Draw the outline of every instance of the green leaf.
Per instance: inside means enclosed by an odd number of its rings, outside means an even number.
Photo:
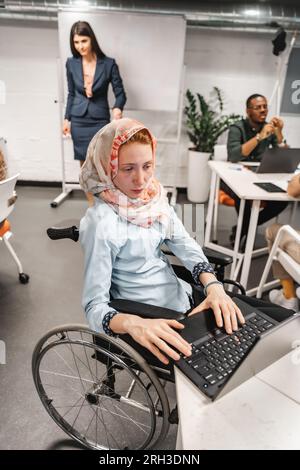
[[[213,89],[216,99],[216,103],[213,108],[206,100],[202,94],[198,93],[193,94],[189,88],[186,92],[187,105],[184,108],[184,113],[186,116],[186,124],[188,129],[187,133],[192,143],[197,151],[213,153],[214,145],[217,143],[218,139],[233,123],[242,118],[242,116],[234,114],[226,115],[222,115],[224,104],[222,92],[218,87],[214,87]]]

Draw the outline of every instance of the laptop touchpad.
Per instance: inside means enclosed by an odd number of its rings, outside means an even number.
[[[182,337],[189,342],[193,342],[197,340],[201,337],[217,328],[215,317],[211,309],[208,309],[201,312],[195,314],[191,316],[185,318],[181,323],[185,325],[185,329],[180,332]]]

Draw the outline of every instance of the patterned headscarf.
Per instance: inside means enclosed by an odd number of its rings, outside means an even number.
[[[117,120],[114,120],[97,132],[91,141],[88,147],[86,161],[82,167],[79,179],[82,188],[85,192],[89,192],[99,197],[112,207],[114,211],[127,220],[132,223],[146,228],[150,227],[156,220],[168,227],[169,220],[170,209],[165,192],[162,186],[154,177],[150,178],[146,188],[138,199],[132,199],[127,196],[116,187],[113,182],[114,177],[117,175],[119,159],[118,155],[120,146],[126,142],[135,134],[142,129],[146,129],[150,136],[152,141],[153,157],[153,162],[155,166],[155,155],[156,141],[148,129],[141,123],[135,120],[127,118]]]

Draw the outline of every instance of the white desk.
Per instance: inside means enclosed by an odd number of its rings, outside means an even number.
[[[233,262],[230,275],[231,279],[236,279],[242,264],[242,269],[240,281],[242,285],[246,288],[248,295],[255,294],[258,288],[247,290],[247,286],[252,255],[261,200],[280,201],[295,201],[300,200],[289,196],[285,193],[268,193],[252,183],[261,181],[284,182],[291,178],[291,174],[257,174],[247,169],[241,165],[228,162],[212,161],[209,164],[212,170],[212,177],[211,188],[208,207],[204,245],[217,251],[233,256]],[[211,242],[211,235],[213,223],[216,225],[218,210],[218,197],[220,181],[221,179],[234,191],[241,200],[237,226],[236,238],[233,250],[215,243]],[[240,238],[245,204],[246,200],[253,200],[245,253],[239,253]],[[257,250],[256,253],[266,251],[265,249]]]
[[[298,348],[282,358],[220,399],[212,402],[208,399],[175,367],[177,402],[179,417],[177,449],[186,450],[225,449],[300,449],[300,352]]]

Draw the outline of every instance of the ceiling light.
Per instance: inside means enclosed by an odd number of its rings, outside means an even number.
[[[245,15],[248,16],[254,17],[255,16],[259,16],[260,14],[259,10],[251,9],[246,9],[244,12]]]

